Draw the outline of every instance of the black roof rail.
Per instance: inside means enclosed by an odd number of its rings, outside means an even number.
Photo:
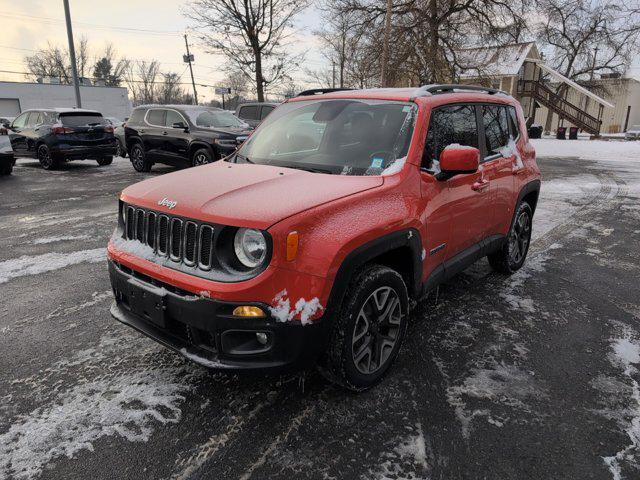
[[[425,85],[419,88],[417,94],[437,94],[452,93],[456,91],[472,91],[483,92],[492,95],[499,94],[510,95],[507,93],[498,89],[475,85],[453,84],[435,84],[431,85]]]
[[[321,88],[317,89],[311,89],[300,92],[297,96],[297,97],[304,96],[310,96],[329,93],[336,92],[336,91],[353,90],[350,88]]]

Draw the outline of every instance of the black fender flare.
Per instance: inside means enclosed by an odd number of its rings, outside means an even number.
[[[516,204],[516,206],[519,205],[523,198],[531,192],[535,192],[539,193],[541,186],[541,181],[538,179],[531,181],[523,186],[520,191]],[[532,206],[532,213],[536,212],[535,211],[535,206]],[[514,215],[515,217],[515,210]]]
[[[361,267],[376,257],[399,248],[407,247],[411,250],[412,275],[411,284],[407,286],[410,298],[418,295],[422,286],[422,243],[421,236],[418,230],[414,228],[407,228],[387,234],[358,246],[347,255],[340,265],[334,279],[326,310],[330,317],[336,314],[344,298],[349,283],[354,273]]]

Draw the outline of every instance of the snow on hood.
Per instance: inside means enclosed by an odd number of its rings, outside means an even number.
[[[382,185],[383,177],[329,175],[272,166],[251,164],[236,164],[220,161],[209,165],[187,169],[149,179],[126,188],[122,194],[122,199],[128,203],[181,216],[222,224],[265,229],[285,218],[313,207]],[[158,205],[164,198],[168,202],[176,202],[175,208]]]

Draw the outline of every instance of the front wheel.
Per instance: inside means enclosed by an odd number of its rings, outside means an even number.
[[[192,166],[198,166],[207,164],[213,162],[213,156],[209,150],[205,148],[202,148],[195,151],[192,157]]]
[[[9,175],[12,173],[13,169],[13,165],[12,164],[8,164],[0,168],[0,175],[5,176],[5,175]]]
[[[149,172],[151,169],[151,163],[147,159],[143,148],[141,144],[137,143],[131,147],[130,154],[130,159],[133,166],[136,171],[141,172]]]
[[[106,166],[112,164],[113,160],[113,158],[112,156],[108,156],[97,160],[98,165],[101,166]]]
[[[520,269],[524,264],[530,244],[532,228],[532,209],[528,203],[522,201],[517,208],[513,223],[510,230],[506,241],[500,250],[487,256],[491,266],[495,271],[506,274],[510,274]]]
[[[388,267],[377,265],[369,265],[355,275],[348,289],[335,322],[329,346],[325,356],[321,363],[321,372],[330,380],[352,391],[364,391],[379,382],[396,358],[406,331],[408,310],[408,295],[405,283],[401,275]]]
[[[43,144],[38,147],[37,154],[38,159],[43,169],[50,170],[54,169],[58,166],[58,162],[55,158],[51,153],[47,145]]]

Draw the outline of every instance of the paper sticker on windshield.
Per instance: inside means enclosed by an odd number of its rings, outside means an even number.
[[[372,159],[371,168],[382,168],[382,167],[384,160],[383,158],[374,158]]]

